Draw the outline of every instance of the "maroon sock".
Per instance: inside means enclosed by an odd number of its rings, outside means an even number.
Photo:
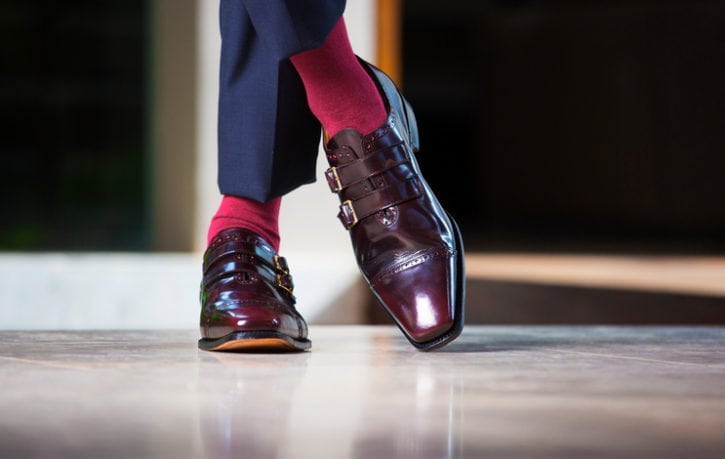
[[[231,228],[243,228],[254,232],[263,238],[273,246],[275,250],[279,251],[280,240],[278,224],[281,197],[275,198],[265,203],[261,203],[251,199],[228,195],[224,195],[219,208],[211,221],[207,237],[207,245],[210,245],[213,239],[220,231]]]
[[[344,20],[341,18],[320,47],[294,55],[290,59],[300,76],[305,87],[309,106],[311,110],[331,137],[344,128],[353,128],[363,134],[367,134],[380,126],[387,118],[385,107],[377,88],[354,54],[349,41]]]

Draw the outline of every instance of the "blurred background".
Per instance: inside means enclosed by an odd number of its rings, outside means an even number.
[[[468,323],[725,324],[725,84],[725,3],[713,0],[494,1],[460,0],[444,4],[430,0],[350,0],[345,15],[355,50],[393,75],[416,110],[422,137],[421,168],[443,203],[459,221],[468,249]],[[220,199],[216,184],[216,113],[218,54],[218,0],[112,0],[94,1],[6,0],[0,3],[0,147],[4,158],[0,218],[0,328],[195,328],[197,321],[197,295],[206,226]],[[360,281],[345,232],[335,218],[337,201],[322,182],[298,190],[282,201],[282,250],[295,274],[300,309],[312,323],[388,323]]]

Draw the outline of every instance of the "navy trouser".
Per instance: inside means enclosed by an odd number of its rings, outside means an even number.
[[[221,193],[251,198],[263,202],[286,193],[301,185],[315,181],[315,167],[321,129],[319,123],[309,110],[303,85],[288,57],[297,53],[320,46],[343,13],[346,0],[221,0],[220,7],[221,52],[218,133],[218,182]]]

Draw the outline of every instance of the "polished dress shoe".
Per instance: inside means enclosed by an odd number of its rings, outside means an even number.
[[[200,327],[202,337],[198,343],[200,349],[211,351],[302,351],[310,348],[310,342],[307,338],[307,324],[295,308],[292,279],[286,262],[263,238],[248,230],[234,228],[221,231],[214,239],[204,255]]]
[[[389,113],[386,122],[373,132],[364,135],[353,129],[345,129],[325,141],[325,150],[330,167],[325,174],[331,190],[339,195],[341,203],[338,217],[349,232],[358,265],[365,279],[381,304],[413,345],[421,350],[431,350],[447,344],[459,335],[463,327],[465,284],[463,243],[457,225],[442,207],[423,177],[414,155],[419,147],[417,126],[412,109],[386,74],[368,63],[360,61],[380,90]]]

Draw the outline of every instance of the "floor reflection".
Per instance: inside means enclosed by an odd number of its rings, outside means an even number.
[[[441,354],[421,354],[412,356],[408,353],[400,352],[389,355],[389,359],[378,363],[368,391],[363,395],[368,400],[362,423],[369,428],[359,430],[354,452],[354,457],[421,457],[454,458],[464,457],[465,413],[464,399],[465,379],[445,363],[445,357]]]
[[[208,458],[258,458],[277,457],[284,446],[291,428],[289,414],[294,399],[307,370],[309,353],[285,355],[205,353],[202,360],[214,360],[215,365],[201,365],[199,373],[200,411],[200,433],[204,455]]]
[[[393,327],[314,327],[312,352],[280,355],[207,353],[195,348],[196,332],[1,332],[0,457],[135,458],[351,458],[590,457],[725,458],[725,328],[710,327],[470,327],[444,352],[417,352]]]
[[[393,328],[345,327],[317,329],[311,353],[278,355],[201,353],[198,368],[199,435],[203,458],[280,457],[351,458],[588,457],[591,451],[613,453],[610,457],[632,457],[632,452],[647,452],[650,457],[667,457],[676,445],[686,445],[700,457],[720,457],[711,453],[722,451],[722,372],[722,353],[713,352],[711,343],[723,343],[722,331],[685,330],[542,328],[531,329],[491,328],[475,330],[450,347],[452,352],[418,352]],[[680,415],[681,411],[702,413],[695,429]],[[660,426],[679,432],[680,438],[667,434]],[[611,438],[623,439],[614,445]]]
[[[446,365],[446,357],[442,354],[411,352],[406,344],[387,331],[380,334],[368,334],[367,341],[354,341],[364,352],[349,348],[348,344],[322,341],[312,353],[281,355],[214,353],[204,355],[202,359],[211,365],[200,365],[199,380],[200,404],[200,431],[205,457],[214,458],[238,457],[425,457],[458,458],[464,454],[464,378]]]

